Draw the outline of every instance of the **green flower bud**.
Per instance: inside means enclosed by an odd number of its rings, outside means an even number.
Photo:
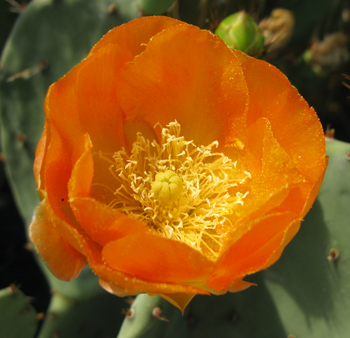
[[[219,25],[215,32],[218,36],[222,38],[225,43],[231,48],[240,50],[248,54],[253,56],[259,54],[262,50],[264,46],[264,36],[260,30],[257,24],[252,17],[248,15],[245,11],[241,11],[233,14],[225,18]]]
[[[171,6],[174,2],[176,0],[138,0],[138,4],[142,12],[147,15],[160,15],[165,13]]]

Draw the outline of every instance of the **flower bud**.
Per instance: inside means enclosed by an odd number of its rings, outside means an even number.
[[[241,11],[233,14],[225,18],[219,25],[215,32],[218,36],[222,38],[230,48],[240,50],[250,55],[255,55],[259,54],[262,50],[264,46],[264,37],[259,28],[257,24],[252,17],[248,15],[245,11]]]

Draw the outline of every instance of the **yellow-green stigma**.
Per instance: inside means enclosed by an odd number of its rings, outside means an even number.
[[[249,191],[245,183],[250,177],[250,173],[243,172],[238,168],[237,163],[222,153],[213,151],[219,146],[217,140],[206,146],[196,146],[192,140],[186,140],[181,134],[181,127],[176,121],[169,124],[166,128],[162,128],[160,141],[152,141],[145,139],[141,133],[137,133],[137,138],[129,153],[124,149],[115,152],[112,159],[100,154],[102,158],[113,164],[109,168],[111,173],[118,183],[119,187],[114,193],[114,199],[108,204],[112,207],[143,222],[158,234],[171,239],[178,240],[200,251],[210,258],[216,259],[222,245],[222,237],[232,226],[231,218],[242,204]]]
[[[152,184],[152,190],[157,199],[162,202],[172,202],[178,200],[181,195],[183,188],[183,184],[181,178],[172,171],[168,170],[164,172],[156,173],[155,180]]]

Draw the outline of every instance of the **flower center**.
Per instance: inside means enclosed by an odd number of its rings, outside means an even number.
[[[115,198],[109,203],[110,206],[134,218],[141,220],[157,233],[165,237],[183,242],[193,247],[212,259],[216,258],[222,245],[222,238],[232,224],[230,218],[235,212],[236,208],[243,204],[248,191],[243,184],[251,175],[247,172],[242,173],[237,167],[237,163],[223,154],[213,151],[219,146],[217,141],[205,146],[197,146],[191,141],[187,141],[181,134],[181,126],[176,121],[169,124],[166,128],[162,128],[160,142],[147,140],[139,132],[129,155],[124,148],[114,153],[110,172],[119,183],[119,187],[114,193]],[[111,159],[99,154],[103,158],[111,164]]]
[[[183,184],[181,178],[174,172],[170,170],[166,170],[168,171],[156,173],[155,180],[152,184],[152,190],[157,199],[162,202],[172,202],[178,200],[181,195],[183,188]]]

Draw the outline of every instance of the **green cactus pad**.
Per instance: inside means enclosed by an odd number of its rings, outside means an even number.
[[[160,309],[161,304],[165,302],[161,297],[157,296],[150,296],[146,294],[142,294],[136,297],[132,305],[128,310],[125,318],[117,338],[137,338],[142,337],[150,331],[154,325],[156,323],[161,320],[155,316],[154,309]],[[152,330],[152,336],[154,333]]]
[[[122,309],[128,307],[124,299],[111,295],[101,289],[100,294],[83,301],[77,301],[56,292],[53,295],[52,300],[43,324],[39,333],[38,338],[49,338],[53,337],[66,338],[80,338],[115,337],[124,317]]]
[[[160,15],[165,13],[171,6],[174,2],[176,0],[138,0],[138,4],[143,13],[147,15]]]
[[[37,330],[38,322],[37,314],[34,308],[30,303],[29,298],[21,291],[17,288],[12,286],[8,288],[0,290],[0,337],[13,338],[32,338]]]
[[[329,165],[316,202],[305,219],[298,234],[286,249],[280,261],[265,272],[266,283],[274,300],[282,323],[288,333],[301,338],[305,337],[310,338],[347,337],[350,332],[350,271],[350,228],[349,224],[350,214],[350,161],[349,156],[350,144],[330,139],[327,143],[327,153],[329,157]]]

